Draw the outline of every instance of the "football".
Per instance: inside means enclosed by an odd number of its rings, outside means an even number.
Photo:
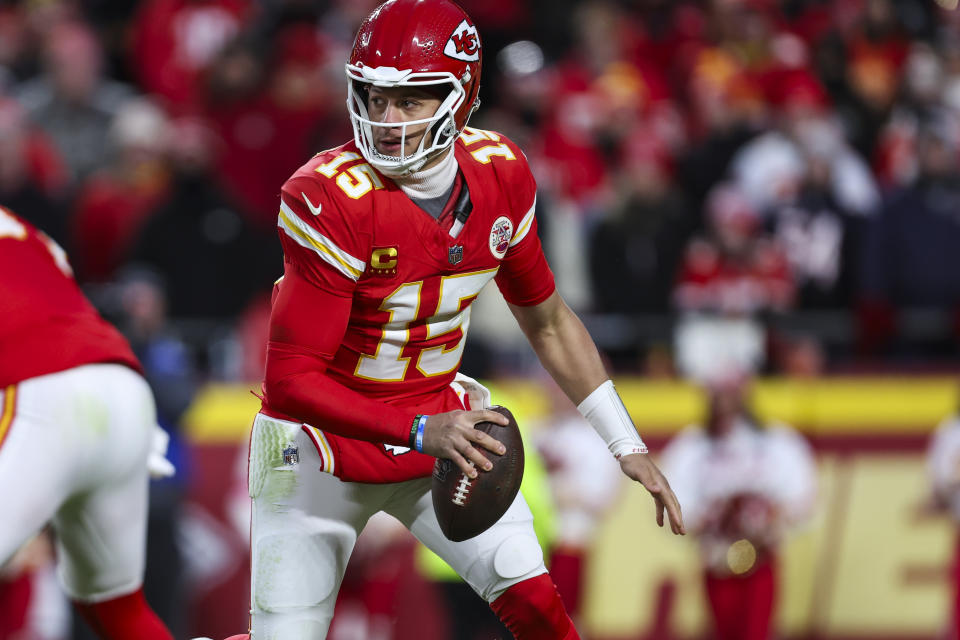
[[[437,459],[434,466],[432,481],[432,500],[441,529],[448,539],[456,542],[465,540],[480,534],[494,524],[507,510],[517,495],[522,481],[524,466],[523,444],[518,425],[511,412],[504,407],[496,406],[490,408],[508,418],[510,424],[503,426],[490,422],[480,422],[474,426],[505,444],[506,452],[501,456],[480,447],[483,454],[494,464],[490,472],[480,471],[475,479],[471,479],[449,459]]]

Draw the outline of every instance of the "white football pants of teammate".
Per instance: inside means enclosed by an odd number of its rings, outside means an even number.
[[[56,531],[59,578],[69,598],[95,603],[130,593],[141,587],[145,564],[145,534],[148,498],[148,460],[156,427],[155,404],[146,380],[128,367],[112,364],[92,364],[33,378],[0,390],[0,428],[5,434],[0,451],[0,514],[0,566],[49,521]]]

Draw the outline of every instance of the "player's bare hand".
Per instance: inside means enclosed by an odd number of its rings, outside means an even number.
[[[502,455],[505,451],[504,445],[494,438],[481,431],[474,428],[475,423],[490,422],[504,426],[508,424],[507,418],[499,413],[488,410],[465,411],[459,410],[429,416],[424,426],[423,443],[422,452],[435,457],[449,459],[471,478],[477,477],[477,472],[473,465],[480,469],[487,470],[492,469],[492,463],[483,455],[481,448]]]
[[[628,477],[642,484],[655,500],[657,514],[656,518],[659,526],[664,526],[664,511],[666,511],[673,533],[682,535],[686,533],[682,518],[681,507],[667,480],[649,456],[645,454],[633,454],[623,456],[620,460],[621,469]]]

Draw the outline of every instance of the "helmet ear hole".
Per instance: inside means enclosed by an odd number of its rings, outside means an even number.
[[[448,116],[435,123],[431,128],[431,135],[436,142],[445,146],[450,138],[456,137],[457,132],[456,125],[452,118]]]

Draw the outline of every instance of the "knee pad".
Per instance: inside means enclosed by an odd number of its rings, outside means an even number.
[[[492,555],[487,569],[489,582],[485,585],[472,585],[487,602],[492,602],[511,586],[519,582],[546,572],[542,550],[535,536],[526,532],[512,534],[501,541]]]
[[[336,597],[336,590],[343,567],[338,557],[336,547],[326,535],[291,532],[287,534],[277,534],[264,537],[256,542],[253,572],[253,596],[255,606],[265,612],[278,613],[317,607],[328,601],[331,615]]]
[[[537,569],[543,565],[543,552],[536,537],[529,534],[516,534],[507,538],[499,545],[494,554],[493,561],[494,570],[499,577],[505,579],[512,579],[519,578]]]

